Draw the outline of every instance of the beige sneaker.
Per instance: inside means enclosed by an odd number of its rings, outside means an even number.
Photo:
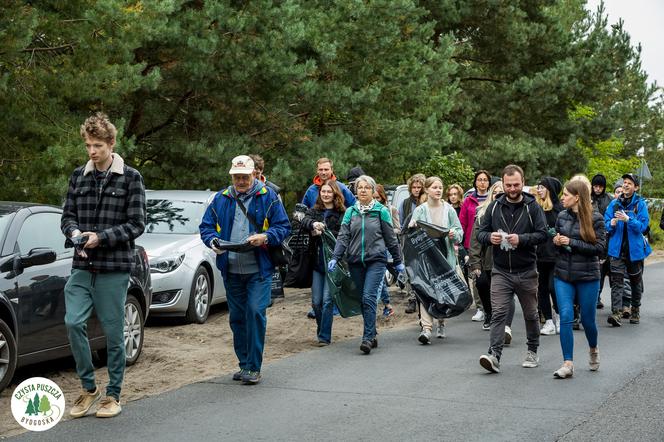
[[[76,399],[73,406],[70,410],[70,416],[73,418],[78,418],[86,415],[91,407],[100,399],[101,393],[99,387],[96,387],[95,391],[92,393],[85,391]]]
[[[119,402],[115,398],[110,396],[105,396],[99,403],[97,408],[96,417],[103,418],[108,418],[117,416],[122,410]]]
[[[563,379],[572,377],[574,372],[574,369],[572,365],[567,365],[563,364],[560,368],[553,373],[554,378]]]
[[[591,371],[596,371],[598,370],[600,365],[600,361],[599,350],[595,348],[595,351],[591,350],[589,352],[589,366]]]

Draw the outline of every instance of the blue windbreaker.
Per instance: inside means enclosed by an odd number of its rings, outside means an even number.
[[[623,231],[626,223],[629,246],[630,261],[637,261],[644,260],[652,251],[650,245],[645,239],[643,235],[649,224],[649,215],[646,203],[641,196],[635,193],[630,203],[627,207],[623,207],[619,198],[612,200],[605,211],[604,218],[608,240],[608,256],[615,258],[620,258],[621,247],[623,238]],[[611,221],[614,217],[615,211],[623,210],[629,215],[629,222],[618,221],[615,226],[611,226]]]
[[[262,223],[262,232],[268,236],[268,245],[279,245],[290,233],[290,223],[283,205],[274,191],[261,183],[252,189],[255,193],[246,211],[252,215],[260,227]],[[217,193],[207,209],[199,227],[201,239],[206,246],[210,248],[210,242],[216,237],[226,241],[230,239],[235,212],[237,206],[236,201],[231,192],[231,185],[229,187]],[[272,276],[275,266],[271,261],[266,247],[256,247],[254,251],[258,264],[261,276],[268,278]],[[226,278],[228,265],[228,254],[224,253],[216,257],[216,263],[221,272],[222,277]]]

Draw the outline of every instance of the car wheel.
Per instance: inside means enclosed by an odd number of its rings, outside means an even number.
[[[190,293],[188,307],[186,314],[186,321],[202,324],[206,322],[209,312],[211,300],[211,288],[209,276],[205,268],[199,267],[194,276]]]
[[[17,348],[15,339],[11,329],[4,321],[0,319],[0,392],[2,392],[10,382],[12,380],[17,363]]]
[[[125,306],[124,335],[124,339],[126,355],[126,365],[131,366],[137,361],[141,353],[144,339],[144,315],[139,302],[134,296],[128,294]]]

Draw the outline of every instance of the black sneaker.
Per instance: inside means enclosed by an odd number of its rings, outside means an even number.
[[[360,349],[363,353],[368,354],[370,353],[372,348],[373,348],[373,341],[362,341],[361,346],[360,344]],[[376,340],[376,344],[377,346],[377,342]]]
[[[242,377],[242,380],[243,384],[248,385],[253,385],[258,384],[261,380],[262,379],[261,375],[259,371],[245,371],[245,373]]]
[[[307,317],[311,319],[315,319],[316,315],[315,317],[315,311],[313,309],[309,309],[311,310],[307,313]]]
[[[604,307],[604,303],[600,300],[602,299],[599,299],[596,306],[597,309],[603,309]]]
[[[377,338],[374,338],[371,342],[371,348],[377,348],[378,344]]]
[[[241,381],[243,377],[244,374],[248,371],[244,369],[240,369],[240,370],[234,373],[232,377],[232,380],[237,381]]]
[[[415,313],[415,312],[417,309],[416,299],[412,298],[408,300],[408,304],[406,310],[405,308],[405,313],[409,314],[411,313]]]

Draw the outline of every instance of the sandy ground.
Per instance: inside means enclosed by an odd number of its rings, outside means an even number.
[[[227,308],[223,305],[214,307],[206,324],[185,324],[181,321],[168,319],[149,320],[146,330],[143,352],[137,363],[126,370],[121,402],[122,404],[178,388],[184,385],[211,378],[229,374],[237,370],[237,361],[233,352]],[[268,309],[268,323],[264,362],[268,363],[300,352],[317,349],[315,320],[305,317],[310,307],[309,290],[295,289],[286,289],[285,298],[276,300],[273,306]],[[10,411],[10,396],[16,386],[24,380],[33,376],[47,377],[57,383],[65,393],[69,408],[80,392],[80,385],[75,372],[73,358],[62,360],[33,365],[18,370],[13,381],[0,396],[0,438],[18,434],[24,431],[15,421]],[[377,322],[379,333],[381,329],[417,325],[417,314],[405,314],[405,294],[392,287],[391,294],[395,315],[386,321],[381,316]],[[355,338],[359,346],[362,329],[361,316],[345,319],[336,316],[333,327],[333,342]],[[96,370],[97,383],[104,386],[108,379],[105,367]],[[379,301],[379,309],[382,313],[382,305]]]
[[[122,404],[167,391],[202,380],[229,374],[237,370],[237,361],[233,352],[226,306],[222,305],[212,309],[208,321],[204,324],[185,324],[177,320],[158,319],[148,321],[143,351],[138,363],[126,370],[122,396]],[[297,353],[316,349],[315,321],[306,317],[310,307],[309,290],[295,289],[286,289],[286,298],[277,300],[268,311],[268,325],[264,361],[268,363]],[[80,385],[75,372],[73,358],[68,358],[21,368],[16,374],[12,383],[0,396],[0,438],[17,434],[25,431],[14,421],[10,408],[10,396],[16,386],[25,379],[35,376],[50,378],[63,389],[69,408],[80,392]],[[390,291],[395,315],[387,320],[379,317],[377,330],[418,325],[417,314],[405,314],[406,295],[393,287]],[[360,316],[346,319],[335,316],[333,331],[333,341],[353,339],[359,344],[362,331],[362,321]],[[95,371],[99,385],[105,385],[108,379],[105,367]],[[648,259],[649,263],[664,260],[664,250],[656,250]],[[382,311],[381,303],[378,310]]]

